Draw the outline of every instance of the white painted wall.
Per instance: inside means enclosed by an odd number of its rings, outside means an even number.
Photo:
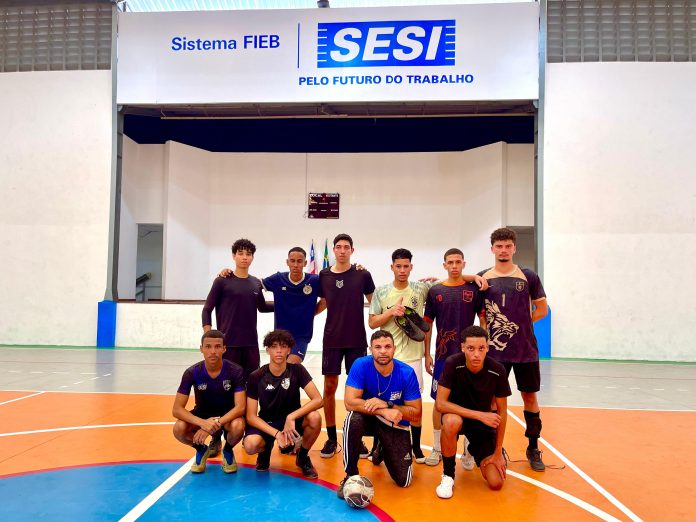
[[[506,168],[504,174],[504,181],[506,189],[504,207],[506,212],[503,221],[506,226],[534,226],[534,146],[526,144],[506,144],[504,157]]]
[[[222,267],[231,266],[230,247],[235,238],[250,237],[259,248],[251,272],[261,277],[286,268],[284,264],[288,248],[298,245],[308,248],[313,237],[319,264],[323,255],[324,240],[344,231],[353,235],[356,249],[354,259],[369,268],[377,285],[390,281],[393,277],[389,269],[391,251],[402,246],[414,251],[414,277],[443,276],[442,253],[454,245],[464,250],[471,273],[491,264],[488,239],[491,230],[503,224],[504,206],[510,199],[506,178],[520,186],[533,166],[522,166],[523,161],[533,159],[532,145],[512,146],[499,143],[464,152],[389,154],[301,154],[211,153],[172,142],[159,146],[164,152],[166,299],[204,299],[216,274]],[[163,346],[190,347],[199,332],[201,305],[155,305],[156,311],[137,305],[119,305],[117,344],[121,346]],[[306,220],[306,192],[338,192],[342,195],[340,220]],[[309,349],[320,350],[324,316],[316,318],[316,337]],[[259,314],[259,333],[272,329],[272,314]],[[515,202],[516,208],[533,216],[533,200]],[[175,333],[190,327],[192,333]],[[167,306],[175,307],[169,316]],[[148,204],[146,199],[134,205]]]
[[[0,73],[0,98],[2,105],[0,120],[0,272],[0,344],[94,345],[96,340],[97,302],[103,300],[106,282],[111,162],[111,71]]]
[[[691,321],[696,305],[696,276],[690,264],[696,253],[696,63],[584,63],[547,65],[544,170],[544,282],[553,311],[553,352],[555,356],[688,361],[696,361]]]

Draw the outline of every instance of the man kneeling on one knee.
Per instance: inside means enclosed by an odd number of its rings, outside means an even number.
[[[384,330],[378,330],[372,334],[370,342],[370,355],[357,359],[352,366],[347,379],[344,397],[347,414],[343,426],[344,466],[346,474],[337,491],[339,498],[343,498],[343,487],[348,476],[357,475],[362,436],[367,435],[377,436],[373,453],[373,464],[378,465],[383,460],[392,479],[401,487],[409,486],[412,479],[412,458],[409,422],[421,422],[422,406],[419,384],[414,370],[407,364],[394,359],[395,347],[392,334]]]
[[[505,370],[502,364],[486,356],[488,349],[488,333],[478,326],[469,326],[461,332],[461,353],[448,357],[438,384],[435,409],[442,414],[441,443],[444,469],[440,485],[435,489],[439,498],[451,498],[453,493],[457,439],[461,433],[469,439],[469,450],[491,490],[499,490],[503,487],[506,476],[506,462],[504,457],[503,442],[507,417],[507,398],[511,393]],[[497,413],[490,412],[493,398],[497,407]]]

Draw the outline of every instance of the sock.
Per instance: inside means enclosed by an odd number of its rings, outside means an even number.
[[[305,462],[308,455],[309,449],[305,449],[304,447],[300,447],[299,451],[298,452],[298,460],[301,462]]]
[[[207,446],[202,444],[193,444],[194,449],[198,452],[204,453],[207,449]]]
[[[225,443],[223,447],[223,452],[232,453],[233,451],[233,449],[229,442],[225,441]]]
[[[525,431],[525,435],[529,441],[528,449],[538,449],[538,439],[540,435],[542,425],[540,417],[540,412],[533,412],[525,410],[523,411],[527,427]]]
[[[453,479],[455,476],[455,464],[456,456],[451,456],[449,457],[443,456],[443,474],[449,476]]]
[[[326,428],[329,440],[337,441],[336,425],[332,426],[327,426]]]
[[[440,440],[441,430],[433,430],[433,450],[436,451],[441,451]]]
[[[411,425],[412,447],[414,451],[420,452],[422,426],[415,426]]]

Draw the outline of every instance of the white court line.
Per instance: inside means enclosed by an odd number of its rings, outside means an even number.
[[[126,427],[149,426],[174,425],[174,421],[168,421],[166,422],[154,422],[132,423],[97,425],[91,425],[75,426],[56,428],[45,429],[16,432],[0,433],[0,438],[4,437],[35,434],[68,431],[87,429],[94,429],[115,428]]]
[[[41,392],[37,392],[30,395],[20,397],[2,402],[0,402],[0,405],[3,405],[18,401],[46,393],[42,391]]]
[[[607,522],[621,522],[620,520],[607,513],[593,505],[574,496],[566,492],[549,485],[508,469],[506,471],[507,475],[513,476],[516,478],[538,487],[567,501]],[[428,450],[433,450],[431,446],[421,444],[421,448]],[[462,456],[458,453],[454,456],[458,459]],[[342,430],[337,429],[337,433],[342,433]],[[326,428],[322,428],[322,431],[326,431]]]
[[[585,481],[634,522],[643,522],[641,518],[636,515],[610,493],[584,472],[547,441],[540,437],[540,441],[553,453],[581,477]],[[526,424],[512,412],[509,409],[507,412],[510,417],[523,427],[526,428]]]
[[[195,461],[195,456],[184,464],[132,509],[125,516],[120,519],[120,522],[134,522],[141,516],[185,476],[188,474],[191,464]]]

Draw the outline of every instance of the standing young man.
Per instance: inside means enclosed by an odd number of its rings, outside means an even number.
[[[217,277],[214,281],[205,303],[202,313],[202,321],[204,333],[212,328],[212,311],[215,310],[217,328],[224,332],[226,349],[225,358],[240,365],[243,369],[245,379],[255,370],[259,368],[260,358],[258,345],[257,322],[257,311],[264,313],[273,311],[273,306],[266,303],[263,294],[260,280],[249,274],[249,268],[253,260],[256,249],[255,245],[247,239],[238,239],[232,246],[232,253],[235,269],[229,278]]]
[[[333,241],[333,250],[336,261],[332,267],[322,270],[320,274],[320,295],[322,299],[318,307],[327,306],[327,315],[323,341],[322,364],[322,373],[324,377],[324,412],[326,420],[328,438],[320,453],[322,458],[330,458],[338,451],[336,427],[335,396],[342,363],[344,357],[347,374],[356,359],[366,354],[367,342],[364,321],[364,296],[370,302],[375,286],[370,273],[366,270],[359,271],[350,263],[351,256],[354,251],[352,238],[346,234],[338,234]],[[367,457],[367,451],[363,450],[362,456]]]
[[[545,470],[541,452],[538,448],[538,441],[542,426],[537,394],[540,389],[540,373],[538,347],[532,324],[548,315],[546,296],[540,278],[534,271],[514,265],[513,258],[516,251],[516,233],[508,228],[499,228],[491,234],[491,250],[495,258],[495,267],[481,273],[489,282],[489,287],[484,294],[485,302],[485,315],[482,319],[482,325],[486,325],[490,336],[490,356],[503,364],[509,377],[510,370],[514,370],[517,386],[524,403],[524,414],[526,425],[525,435],[529,441],[526,455],[532,469],[539,472]]]
[[[217,330],[209,330],[202,335],[200,350],[205,359],[185,370],[175,398],[172,413],[176,420],[173,430],[175,438],[184,444],[191,446],[196,450],[195,460],[191,467],[192,473],[201,473],[205,471],[207,458],[211,455],[211,448],[204,443],[209,434],[217,441],[217,434],[221,431],[226,434],[222,466],[224,473],[233,473],[238,469],[232,448],[242,439],[244,431],[244,416],[246,404],[243,371],[240,366],[222,358],[225,351],[223,333]],[[186,408],[192,386],[195,394],[195,406],[190,412]]]
[[[251,374],[247,384],[247,419],[248,425],[244,441],[244,449],[249,455],[258,454],[256,468],[258,472],[269,471],[271,452],[276,439],[282,452],[287,453],[291,451],[301,436],[302,444],[297,454],[296,463],[305,477],[317,479],[318,475],[309,457],[309,451],[321,431],[321,416],[317,411],[322,405],[322,399],[307,370],[300,364],[288,364],[287,360],[294,343],[292,336],[286,330],[274,330],[266,335],[263,342],[270,358],[269,364],[265,365]],[[300,399],[300,389],[304,390],[311,401],[302,406]]]
[[[461,352],[447,358],[439,382],[435,407],[442,417],[441,441],[443,460],[443,473],[440,485],[436,489],[437,497],[448,499],[452,497],[455,474],[455,460],[458,434],[464,434],[469,441],[469,449],[490,489],[497,490],[502,489],[506,475],[506,467],[503,445],[507,416],[507,398],[511,393],[504,367],[496,361],[486,357],[488,350],[488,336],[486,331],[478,326],[469,326],[461,332]],[[496,405],[499,414],[489,411],[492,400]]]
[[[394,275],[394,281],[376,288],[370,306],[368,325],[373,329],[383,329],[391,334],[395,347],[394,358],[407,364],[413,369],[418,380],[419,390],[423,392],[423,359],[425,355],[425,345],[423,341],[416,341],[410,338],[396,323],[397,318],[403,317],[407,306],[416,311],[419,315],[423,315],[427,294],[433,283],[410,281],[409,277],[413,268],[412,259],[412,254],[409,250],[401,248],[392,252],[392,260],[391,269]],[[420,446],[421,440],[421,423],[415,421],[410,423],[412,442],[412,449],[416,462],[422,463],[426,460]]]
[[[417,378],[412,368],[403,362],[394,359],[395,346],[392,336],[388,331],[378,330],[372,334],[370,342],[371,356],[359,358],[351,368],[346,384],[344,400],[348,412],[345,419],[343,429],[345,478],[340,483],[337,492],[338,498],[343,498],[343,486],[349,477],[358,474],[358,463],[362,437],[367,434],[376,436],[380,459],[383,459],[390,475],[399,487],[410,486],[413,474],[412,467],[411,444],[408,427],[410,422],[420,422],[422,412],[422,403]],[[373,459],[378,457],[373,452]]]
[[[436,324],[437,332],[434,367],[430,351],[430,343],[432,330],[426,333],[425,355],[426,369],[433,377],[432,381],[431,398],[436,399],[437,386],[446,358],[461,351],[461,331],[474,323],[475,318],[481,311],[483,306],[482,297],[477,283],[466,281],[463,274],[465,264],[463,252],[455,247],[445,251],[443,266],[447,272],[448,277],[445,281],[432,287],[427,296],[425,312],[425,319]],[[440,444],[441,424],[441,415],[433,408],[433,450],[424,462],[432,467],[438,465],[442,457]],[[474,468],[474,460],[467,449],[467,440],[464,440],[464,450],[461,463],[465,469],[470,470]]]

